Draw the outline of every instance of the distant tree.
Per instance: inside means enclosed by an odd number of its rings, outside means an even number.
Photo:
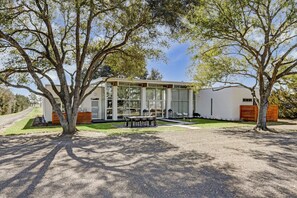
[[[28,97],[22,95],[16,94],[15,96],[14,109],[14,113],[22,111],[26,109],[30,106],[30,101]]]
[[[96,79],[100,78],[101,77],[113,77],[124,78],[128,78],[132,76],[130,75],[126,75],[123,73],[118,72],[113,70],[113,68],[109,66],[106,65],[102,67],[97,71],[95,72],[93,78]],[[143,68],[144,69],[138,70],[138,74],[134,73],[133,78],[139,79],[156,80],[162,80],[162,74],[156,69],[152,68],[150,74],[147,69]]]
[[[94,73],[93,80],[97,79],[101,77],[109,77],[126,78],[139,78],[141,79],[146,75],[147,71],[145,68],[140,68],[136,70],[131,70],[127,69],[127,71],[119,71],[113,70],[115,69],[110,66],[106,65],[104,65],[95,72]],[[145,57],[142,57],[143,62],[145,59]]]
[[[158,70],[159,69],[152,68],[149,75],[147,77],[148,80],[162,80],[163,76],[162,75]]]
[[[269,101],[271,104],[275,104],[278,105],[279,109],[279,117],[284,118],[296,119],[297,117],[297,76],[293,77],[290,77],[285,79],[286,82],[285,85],[280,85],[280,87],[272,91]]]
[[[109,65],[114,72],[132,76],[145,68],[147,58],[156,57],[161,52],[159,48],[164,42],[160,39],[164,31],[160,26],[168,25],[173,29],[181,25],[179,18],[181,12],[186,12],[190,1],[186,0],[157,1],[153,0],[115,0],[111,1],[77,0],[72,1],[68,0],[59,1],[49,0],[34,0],[30,1],[20,0],[20,1],[0,2],[0,43],[1,53],[9,54],[8,59],[0,70],[0,80],[10,87],[24,88],[36,94],[47,98],[58,115],[64,134],[72,134],[76,132],[76,121],[79,107],[86,97],[92,93],[102,81],[92,85],[94,74],[102,66]],[[59,104],[55,99],[56,94],[65,108],[65,118]],[[54,94],[45,88],[45,84],[50,84]],[[29,85],[32,81],[36,85],[37,91],[32,89]],[[56,75],[58,79],[54,81],[51,75]]]
[[[6,88],[0,87],[0,115],[3,115],[12,113],[14,110],[14,103],[15,97],[12,92],[8,89]]]
[[[268,130],[266,120],[266,116],[268,105],[268,100],[275,83],[282,80],[286,76],[297,74],[297,61],[296,57],[297,47],[297,13],[295,0],[201,0],[198,6],[195,7],[193,11],[188,13],[184,21],[188,28],[184,29],[183,34],[186,40],[192,39],[192,52],[195,53],[194,59],[195,61],[192,73],[198,89],[204,86],[210,86],[216,83],[220,83],[225,87],[242,86],[250,90],[258,105],[259,109],[257,124],[255,129]],[[259,87],[260,98],[256,98],[255,88]]]
[[[20,95],[14,95],[8,88],[0,87],[0,115],[2,115],[14,113],[21,111],[29,107],[30,105],[30,103],[28,97]]]
[[[36,106],[39,102],[39,99],[37,95],[33,93],[32,92],[29,96],[30,103],[32,106]]]
[[[147,79],[149,74],[147,69],[146,68],[142,75],[138,76],[139,79]]]

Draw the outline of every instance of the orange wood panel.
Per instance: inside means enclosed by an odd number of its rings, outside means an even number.
[[[246,121],[257,121],[258,111],[258,107],[255,105],[241,105],[240,108],[240,119]],[[278,106],[276,105],[270,105],[268,106],[267,115],[267,121],[277,121],[278,119]]]
[[[78,124],[82,124],[85,123],[83,124],[91,123],[92,119],[92,113],[90,112],[78,112],[77,121]],[[59,118],[57,114],[54,111],[52,114],[52,124],[60,124]],[[65,112],[64,115],[65,116],[66,116]]]

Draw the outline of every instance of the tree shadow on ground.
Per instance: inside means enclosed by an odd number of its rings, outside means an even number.
[[[270,126],[285,125],[296,125],[297,128],[297,122],[293,120],[279,120],[276,122],[267,122],[267,125]]]
[[[262,144],[266,146],[277,146],[288,151],[297,151],[297,132],[281,133],[262,132],[248,131],[246,129],[242,128],[226,128],[222,130],[218,130],[218,134],[219,133],[248,140],[254,143],[258,144]]]
[[[251,149],[245,149],[245,145],[243,144],[241,149],[234,149],[240,154],[249,156],[256,160],[260,160],[262,164],[267,164],[269,167],[269,169],[264,171],[252,171],[248,177],[250,182],[253,189],[261,189],[263,197],[277,197],[277,195],[281,194],[285,197],[297,197],[296,193],[296,189],[292,189],[290,186],[297,183],[297,133],[292,132],[290,133],[262,133],[247,131],[244,129],[236,128],[238,129],[226,129],[217,131],[218,133],[226,135],[238,139],[243,139],[248,140],[248,142],[255,145],[255,147]]]
[[[244,196],[240,190],[234,187],[239,181],[228,173],[229,168],[211,165],[213,158],[207,154],[193,151],[183,151],[159,138],[149,134],[133,134],[135,135],[98,137],[55,137],[51,136],[33,137],[7,137],[3,139],[0,148],[0,194],[10,197],[46,196],[67,197],[77,196],[88,197],[100,196],[105,197],[197,197],[227,197]]]

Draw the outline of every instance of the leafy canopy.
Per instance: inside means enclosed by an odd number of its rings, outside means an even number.
[[[210,86],[216,83],[220,83],[225,86],[229,86],[240,85],[253,90],[257,86],[264,90],[270,91],[275,82],[283,78],[284,76],[296,74],[296,69],[297,61],[295,56],[297,44],[297,21],[296,0],[201,0],[200,5],[195,7],[193,12],[188,13],[185,20],[187,28],[183,33],[185,39],[191,38],[192,43],[191,50],[193,54],[194,63],[190,70],[196,83],[198,89],[205,86]]]

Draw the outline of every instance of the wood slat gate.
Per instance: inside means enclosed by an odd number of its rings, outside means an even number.
[[[240,119],[246,121],[257,121],[258,111],[258,107],[255,105],[241,105],[240,108]],[[276,122],[278,119],[278,106],[276,105],[269,105],[267,112],[267,121],[272,121]]]

